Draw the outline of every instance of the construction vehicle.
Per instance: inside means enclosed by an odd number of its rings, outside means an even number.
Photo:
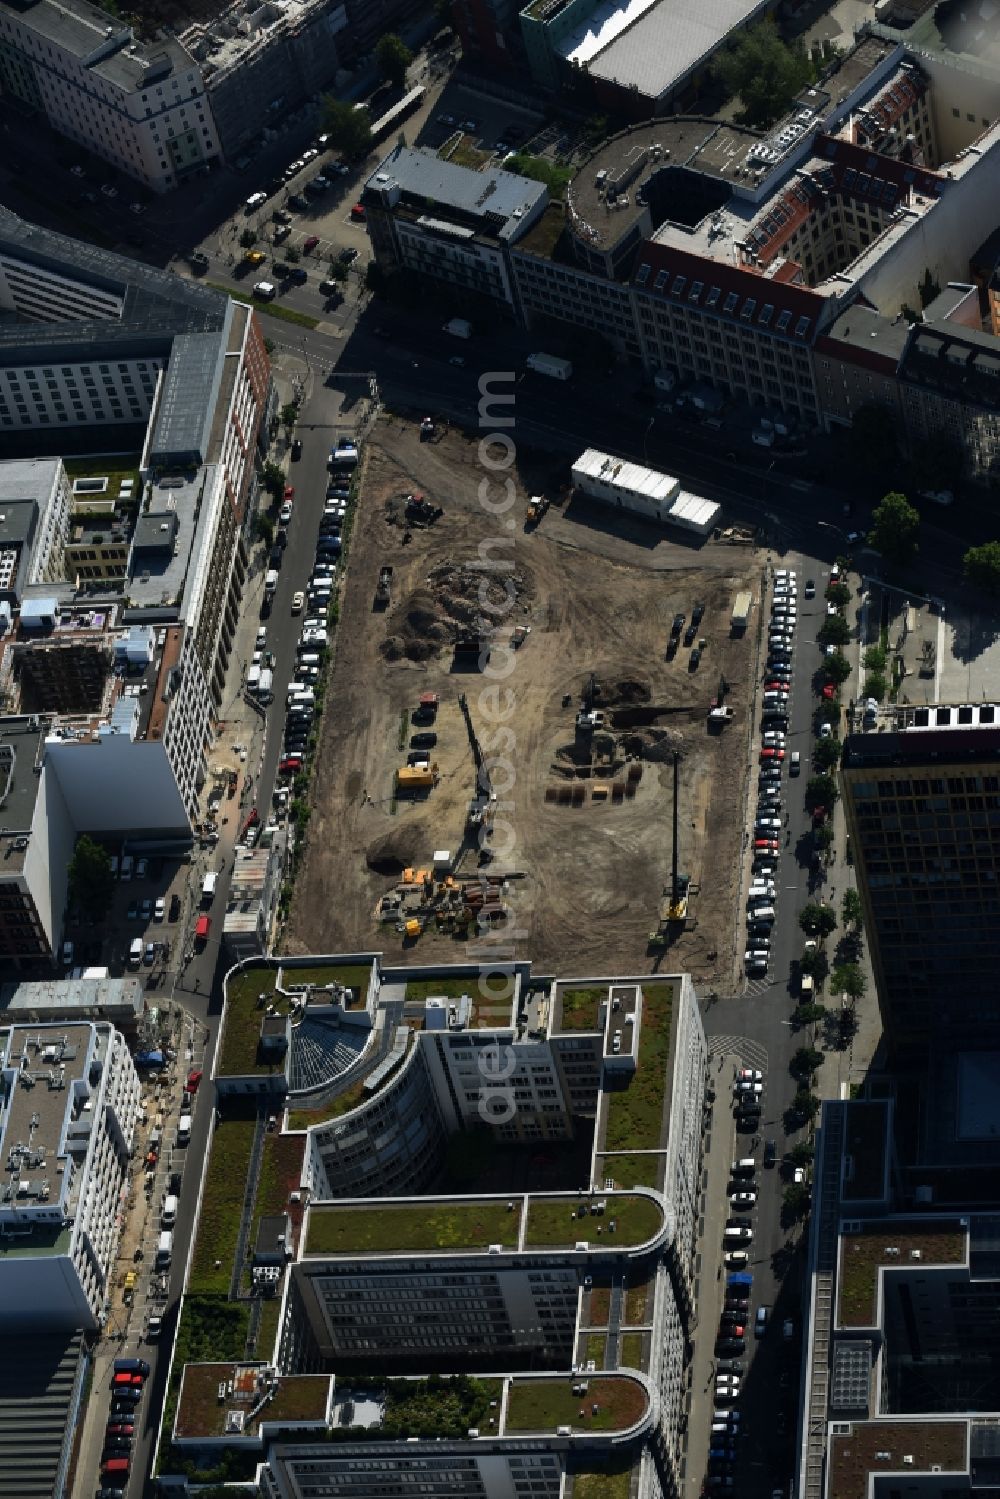
[[[443,515],[443,508],[431,504],[422,493],[411,493],[406,495],[405,508],[405,519],[410,523],[428,525],[432,524]]]
[[[729,685],[724,675],[720,675],[716,696],[711,701],[708,714],[709,727],[713,729],[720,729],[734,718],[734,710],[731,706],[725,705],[725,697],[728,691]]]
[[[375,594],[375,607],[385,609],[390,602],[393,571],[393,566],[384,566],[380,569]]]
[[[584,732],[592,732],[606,726],[607,720],[606,714],[599,710],[582,710],[577,713],[576,720],[577,729]]]
[[[420,424],[420,441],[427,441],[435,435],[435,426],[433,420],[429,417],[425,417]]]
[[[511,644],[514,649],[519,649],[526,640],[530,632],[530,627],[521,625],[514,627],[511,637]]]
[[[438,693],[427,692],[420,695],[414,717],[414,722],[432,722],[436,716],[440,701]]]
[[[748,627],[752,605],[752,594],[748,591],[740,591],[734,601],[731,618],[731,633],[736,634],[744,632]]]
[[[526,526],[532,527],[538,524],[549,507],[549,501],[547,497],[539,495],[534,495],[529,499],[526,515]]]

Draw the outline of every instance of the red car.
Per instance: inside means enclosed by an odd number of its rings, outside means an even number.
[[[306,238],[303,244],[303,253],[309,253],[319,244],[319,237],[314,235]]]
[[[288,502],[293,500],[295,495],[295,487],[289,484],[284,486],[283,497],[284,501]]]
[[[823,698],[829,701],[833,701],[835,694],[835,690],[832,684],[825,684],[822,689],[822,694]]]
[[[283,758],[278,765],[278,774],[292,774],[301,768],[302,764],[302,756],[294,755]]]
[[[790,689],[787,684],[774,681],[765,683],[764,690],[766,692],[778,693],[784,696],[790,695]]]
[[[202,1079],[203,1073],[202,1069],[194,1069],[189,1072],[186,1082],[186,1089],[192,1095],[196,1093]]]
[[[760,752],[760,760],[765,763],[772,760],[783,761],[785,757],[785,749],[770,747],[765,747]]]
[[[112,1383],[113,1389],[126,1388],[141,1390],[144,1382],[144,1376],[138,1373],[121,1372],[113,1374]]]
[[[352,220],[359,221],[364,221],[366,218],[366,208],[362,205],[357,203],[352,207],[350,216]]]
[[[761,851],[763,850],[775,852],[779,850],[779,843],[772,839],[761,838],[754,841],[754,847],[755,851]]]

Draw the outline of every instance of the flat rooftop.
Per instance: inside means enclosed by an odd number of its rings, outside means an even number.
[[[852,1100],[845,1105],[845,1136],[844,1147],[845,1165],[841,1196],[844,1202],[881,1201],[888,1191],[887,1172],[889,1137],[889,1104],[885,1101]]]
[[[861,706],[856,710],[854,722],[845,742],[844,763],[846,769],[862,769],[867,766],[929,764],[991,762],[1000,757],[1000,704],[981,702],[958,704],[897,705],[880,709],[877,716],[865,722]]]
[[[586,58],[588,74],[656,100],[673,91],[733,33],[750,22],[766,8],[766,0],[714,0],[709,7],[696,0],[664,0],[643,10],[640,0],[632,0],[641,13],[618,31],[617,35]]]
[[[83,1101],[74,1085],[87,1080],[91,1059],[102,1037],[93,1025],[81,1023],[45,1027],[14,1025],[3,1039],[3,1070],[13,1069],[7,1108],[0,1130],[0,1219],[14,1211],[30,1217],[33,1208],[42,1217],[55,1211],[57,1221],[66,1211],[69,1186],[68,1173],[57,1171],[57,1162],[67,1154],[66,1134],[70,1121],[79,1115]],[[80,1148],[85,1148],[85,1137],[80,1140]]]
[[[183,1370],[173,1433],[176,1441],[214,1440],[219,1441],[259,1440],[262,1425],[298,1424],[325,1428],[332,1395],[332,1375],[281,1375],[272,1381],[267,1364],[187,1363]]]
[[[918,1475],[936,1470],[946,1473],[965,1473],[968,1469],[968,1425],[965,1421],[920,1419],[885,1420],[853,1423],[845,1433],[841,1422],[829,1440],[828,1499],[867,1499],[872,1477],[886,1478],[891,1474],[899,1474],[901,1487]],[[937,1480],[938,1492],[944,1486]]]
[[[40,763],[40,752],[45,730],[27,717],[0,718],[0,804],[3,810],[4,833],[0,838],[0,868],[8,879],[23,870],[41,777],[35,766]]]
[[[581,1197],[579,1193],[433,1198],[405,1201],[318,1202],[310,1207],[302,1258],[433,1253],[456,1255],[487,1252],[496,1244],[505,1252],[571,1251],[584,1242],[593,1251],[633,1250],[662,1237],[667,1223],[661,1202],[649,1195],[626,1192],[600,1192]]]
[[[624,1432],[639,1424],[650,1412],[649,1396],[644,1383],[630,1375],[601,1375],[588,1377],[586,1397],[573,1392],[578,1376],[523,1378],[514,1377],[510,1380],[502,1435],[550,1432],[567,1426],[573,1434],[608,1432]]]
[[[49,979],[0,985],[0,1017],[9,1022],[15,1022],[30,1015],[49,1023],[65,1016],[71,1019],[83,1011],[120,1022],[124,1018],[138,1019],[144,1008],[144,992],[142,980],[131,976],[118,978],[104,977]]]
[[[941,1220],[919,1219],[888,1219],[864,1224],[859,1230],[841,1233],[838,1284],[838,1315],[835,1324],[842,1328],[875,1326],[878,1313],[878,1280],[881,1269],[912,1270],[968,1263],[969,1227],[960,1225],[957,1218]]]
[[[671,1101],[680,978],[646,976],[635,980],[616,980],[616,987],[624,989],[634,982],[641,987],[640,1025],[635,1072],[615,1077],[606,1072],[596,1128],[595,1153],[656,1151],[665,1148]]]
[[[403,206],[439,214],[455,213],[477,225],[477,230],[504,239],[515,239],[522,221],[548,196],[545,185],[497,168],[476,173],[440,158],[435,152],[398,145],[380,164],[364,185],[364,191],[376,194],[398,188]]]

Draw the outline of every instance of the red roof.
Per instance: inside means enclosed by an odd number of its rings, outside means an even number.
[[[211,922],[211,918],[206,915],[201,915],[197,920],[195,930],[195,937],[199,939],[207,938],[210,930]]]
[[[752,324],[769,333],[810,343],[827,298],[807,287],[764,276],[759,268],[737,267],[687,250],[648,240],[640,249],[634,281],[637,291],[729,320],[736,326]]]

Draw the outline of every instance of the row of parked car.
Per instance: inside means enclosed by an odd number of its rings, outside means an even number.
[[[138,1409],[141,1403],[145,1383],[150,1373],[150,1365],[144,1359],[122,1357],[114,1361],[111,1382],[111,1406],[106,1428],[101,1463],[101,1488],[98,1492],[98,1499],[117,1499],[129,1481]]]
[[[747,941],[744,965],[749,976],[761,976],[767,973],[770,955],[771,933],[776,915],[776,875],[786,820],[782,795],[782,776],[786,759],[793,657],[797,619],[797,573],[782,568],[775,573],[762,701],[761,740],[757,806],[753,832],[753,873],[747,904]],[[800,754],[796,751],[789,756],[789,771],[794,777],[800,773]]]
[[[286,719],[283,752],[278,773],[291,776],[301,769],[307,757],[312,724],[315,714],[315,690],[322,670],[322,654],[329,642],[329,612],[336,587],[337,570],[342,547],[342,533],[351,497],[351,474],[357,462],[357,451],[352,444],[345,444],[331,454],[325,504],[320,520],[313,571],[306,588],[295,592],[291,604],[292,613],[305,615],[296,654],[296,667],[286,700]]]

